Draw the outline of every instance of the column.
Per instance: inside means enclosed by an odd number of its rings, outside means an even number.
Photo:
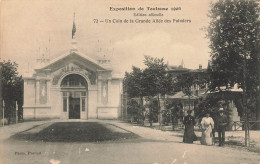
[[[119,89],[120,97],[122,93],[123,95],[123,80],[119,79],[119,84],[120,82],[119,87]]]
[[[48,78],[47,82],[46,86],[47,84],[47,94],[46,92],[47,96],[47,104],[50,104],[50,80]]]
[[[97,91],[97,101],[99,103],[97,103],[99,107],[102,103],[101,100],[102,93],[101,92],[101,85],[102,81],[100,80],[98,80],[97,85],[98,90]]]
[[[67,92],[67,119],[69,119],[69,92]]]
[[[111,93],[111,86],[112,80],[110,79],[108,80],[107,89],[107,104],[111,105],[110,99]],[[110,94],[109,95],[109,93],[110,93]]]
[[[36,96],[35,94],[36,102],[35,100],[36,104],[39,104],[39,91],[40,93],[39,88],[39,80],[36,80],[36,85],[35,90],[36,88],[35,92]]]

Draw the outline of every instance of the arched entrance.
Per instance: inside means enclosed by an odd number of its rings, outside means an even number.
[[[80,75],[76,74],[70,74],[65,77],[62,80],[60,85],[63,98],[63,113],[67,113],[67,118],[72,119],[76,119],[87,118],[87,111],[88,85],[87,81]]]

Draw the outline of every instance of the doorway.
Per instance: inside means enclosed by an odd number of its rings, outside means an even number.
[[[80,119],[80,98],[74,98],[70,97],[69,100],[69,119]]]
[[[62,112],[62,116],[63,118],[72,119],[86,119],[89,117],[87,116],[88,112],[87,108],[88,106],[88,86],[86,81],[82,76],[75,74],[71,74],[64,77],[64,78],[61,83],[62,101],[63,105]]]

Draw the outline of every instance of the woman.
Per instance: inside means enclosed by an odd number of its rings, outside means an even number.
[[[203,131],[202,130],[201,144],[206,145],[213,145],[213,136],[212,131],[214,128],[214,122],[212,118],[211,118],[209,113],[207,113],[205,118],[204,116],[201,122],[202,129]]]
[[[194,139],[195,141],[197,137],[195,136],[194,132],[195,118],[192,116],[191,115],[192,111],[190,110],[187,111],[188,115],[184,118],[185,132],[184,130],[183,142],[186,143],[193,143]]]

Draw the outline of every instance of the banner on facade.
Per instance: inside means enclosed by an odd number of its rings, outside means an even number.
[[[104,105],[107,104],[108,100],[108,81],[102,81],[101,86],[101,100]]]
[[[40,81],[40,89],[39,96],[40,102],[39,100],[40,104],[46,104],[47,102],[47,82],[45,81]]]

